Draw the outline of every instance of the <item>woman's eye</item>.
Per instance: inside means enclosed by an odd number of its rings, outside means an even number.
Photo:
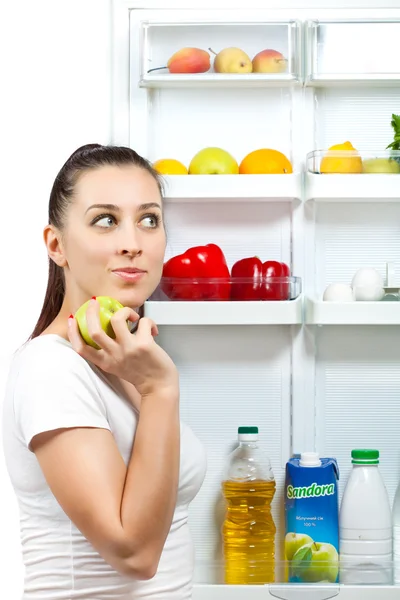
[[[95,224],[100,227],[104,228],[108,228],[113,226],[116,222],[114,217],[110,215],[103,215],[94,220],[93,224]]]
[[[158,226],[160,219],[157,214],[153,214],[151,215],[146,215],[142,218],[140,222],[147,228],[155,228]]]

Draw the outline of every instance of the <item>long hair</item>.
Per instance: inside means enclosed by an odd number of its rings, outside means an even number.
[[[157,182],[162,197],[163,195],[163,185],[161,176],[153,168],[150,162],[138,154],[132,148],[116,146],[95,144],[87,144],[75,150],[62,167],[55,179],[51,190],[48,211],[48,223],[53,225],[62,233],[65,223],[68,208],[72,201],[75,187],[80,175],[86,171],[109,165],[115,166],[132,165],[143,169],[149,172]],[[49,257],[48,280],[44,301],[39,318],[29,339],[39,336],[52,322],[58,314],[62,306],[65,294],[65,280],[63,268],[59,266]]]

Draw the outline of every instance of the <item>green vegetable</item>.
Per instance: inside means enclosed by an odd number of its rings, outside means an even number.
[[[391,125],[394,131],[394,140],[387,147],[387,149],[390,149],[396,151],[400,151],[400,115],[392,114],[392,118]],[[394,160],[399,163],[400,163],[400,157],[394,157],[393,160]]]

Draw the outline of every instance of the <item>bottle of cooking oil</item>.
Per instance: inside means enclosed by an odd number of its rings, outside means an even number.
[[[239,427],[238,432],[239,445],[229,457],[222,485],[222,489],[226,502],[226,514],[222,529],[226,584],[264,584],[274,582],[275,568],[275,538],[276,528],[271,513],[271,503],[274,496],[276,484],[269,459],[258,445],[258,427]]]

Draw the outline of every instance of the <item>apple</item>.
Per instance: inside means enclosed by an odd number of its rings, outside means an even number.
[[[303,546],[297,550],[292,559],[292,566],[293,574],[303,582],[316,582],[327,581],[332,583],[336,582],[339,570],[338,553],[336,549],[332,544],[323,542],[313,542]]]
[[[239,48],[233,47],[222,49],[217,55],[210,47],[209,50],[216,55],[214,62],[214,71],[218,73],[248,73],[252,72],[252,62],[249,56],[244,51]]]
[[[397,174],[400,173],[400,164],[393,159],[381,158],[377,158],[373,159],[369,159],[363,160],[363,173],[393,173]]]
[[[110,338],[115,339],[115,334],[111,324],[111,319],[114,314],[124,306],[120,302],[113,298],[108,296],[97,296],[96,299],[100,306],[100,323],[102,328]],[[86,343],[94,348],[99,349],[99,346],[93,341],[88,332],[86,313],[90,300],[79,307],[74,316],[77,321],[80,333]]]
[[[189,167],[189,174],[195,175],[216,174],[222,175],[227,174],[239,174],[239,166],[236,160],[226,151],[217,147],[209,147],[201,150],[192,158]]]
[[[252,63],[253,67],[253,72],[258,73],[281,73],[286,71],[287,67],[287,61],[281,53],[275,50],[271,49],[265,49],[257,54],[253,59]]]
[[[285,554],[287,560],[291,560],[298,549],[307,544],[313,543],[313,539],[309,535],[305,534],[301,534],[293,532],[289,532],[285,538]]]

